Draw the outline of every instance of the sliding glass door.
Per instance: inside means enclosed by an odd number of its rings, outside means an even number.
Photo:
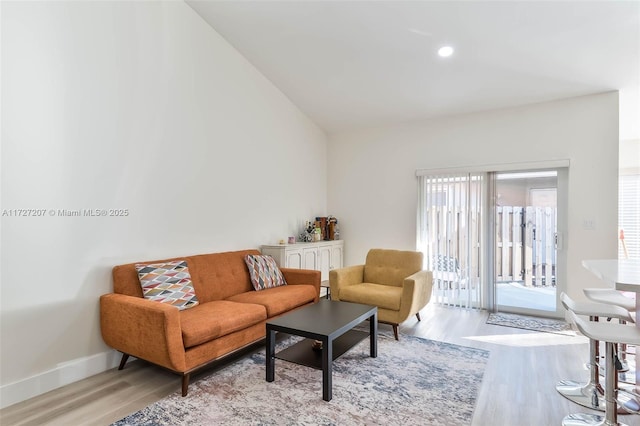
[[[465,307],[481,307],[481,296],[480,279],[482,266],[481,255],[482,223],[482,205],[484,181],[484,174],[454,174],[420,176],[418,224],[418,249],[425,254],[425,269],[432,270],[434,281],[433,298],[437,303]]]
[[[507,165],[486,167],[478,172],[457,171],[417,171],[419,185],[417,229],[417,248],[425,254],[425,268],[433,272],[434,281],[432,299],[436,303],[462,307],[469,307],[555,317],[560,315],[559,296],[565,285],[566,250],[562,248],[563,233],[567,225],[567,192],[568,170],[566,166],[543,168],[529,168],[511,171]],[[564,164],[568,162],[559,160],[551,163]]]

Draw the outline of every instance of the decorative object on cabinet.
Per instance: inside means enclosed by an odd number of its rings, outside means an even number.
[[[328,219],[328,240],[339,240],[339,233],[338,222],[337,218],[333,217],[334,216],[329,216]]]
[[[337,225],[338,223],[338,219],[330,215],[326,217],[316,217],[314,222],[316,229],[320,228],[321,235],[321,239],[327,241],[335,240],[339,239],[339,230]]]
[[[310,222],[306,221],[305,225],[305,229],[303,231],[300,235],[300,241],[303,242],[313,242],[314,240],[314,235],[315,229],[314,225]]]
[[[305,221],[305,227],[299,236],[301,242],[328,241],[339,240],[339,234],[338,221],[336,217],[330,215],[325,217],[315,217],[315,221]]]
[[[330,270],[343,267],[343,255],[344,241],[338,240],[336,241],[325,241],[306,243],[302,242],[291,245],[262,245],[261,250],[262,254],[272,256],[279,267],[318,270],[321,272],[321,281],[328,280]]]
[[[315,225],[317,231],[316,232],[321,234],[320,240],[326,240],[328,239],[327,226],[327,217],[316,217],[315,220]]]

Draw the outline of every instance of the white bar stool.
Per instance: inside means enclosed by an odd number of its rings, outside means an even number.
[[[605,416],[583,413],[567,415],[563,420],[563,426],[597,426],[601,425],[608,426],[627,426],[622,423],[618,423],[617,416],[618,400],[621,407],[630,406],[627,402],[634,399],[634,395],[628,392],[617,389],[617,377],[615,364],[616,358],[616,343],[623,343],[640,345],[640,329],[634,326],[586,321],[578,317],[573,311],[569,310],[568,316],[582,334],[593,340],[606,342],[605,402]]]
[[[625,296],[619,291],[614,289],[600,288],[587,288],[583,290],[586,297],[594,302],[603,303],[619,306],[631,312],[635,312],[636,308],[636,303],[635,299]],[[626,345],[622,344],[621,347],[621,355],[620,360],[624,366],[624,371],[620,373],[620,380],[627,383],[635,383],[635,362],[626,360],[627,350]]]
[[[604,390],[599,381],[599,342],[590,338],[589,345],[589,368],[590,374],[589,381],[585,383],[569,380],[562,380],[556,385],[556,389],[560,394],[573,402],[588,408],[601,411],[605,410]],[[563,305],[566,309],[580,315],[589,316],[590,321],[597,322],[600,317],[617,319],[630,322],[634,322],[627,310],[618,306],[607,304],[588,302],[577,302],[570,298],[566,293],[562,292],[560,298]]]

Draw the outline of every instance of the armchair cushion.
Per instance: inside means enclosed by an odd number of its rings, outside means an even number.
[[[402,293],[402,288],[394,286],[369,283],[363,283],[346,287],[340,291],[340,300],[351,302],[377,306],[377,307],[396,311],[400,311],[400,304]]]

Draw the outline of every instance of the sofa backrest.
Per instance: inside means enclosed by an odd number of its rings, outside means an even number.
[[[406,251],[383,249],[372,249],[367,253],[366,262],[364,268],[364,282],[396,286],[402,286],[403,280],[409,276],[423,269],[423,253],[414,251]]]
[[[221,300],[237,294],[253,290],[247,266],[243,258],[248,254],[260,255],[259,250],[245,250],[241,251],[227,252],[178,257],[169,259],[136,262],[113,267],[113,283],[114,293],[142,297],[143,295],[135,265],[157,263],[178,260],[186,260],[189,271],[197,298],[202,303],[215,300]]]

